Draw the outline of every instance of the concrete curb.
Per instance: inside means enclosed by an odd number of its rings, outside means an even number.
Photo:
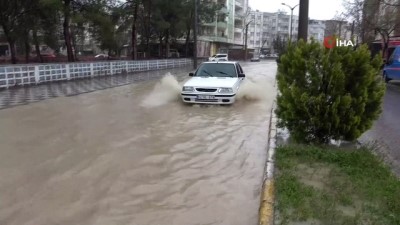
[[[274,181],[273,177],[274,169],[274,159],[276,144],[276,134],[277,130],[276,127],[277,119],[275,113],[274,114],[275,108],[275,101],[272,106],[269,127],[267,157],[266,166],[265,166],[263,182],[261,197],[259,212],[259,220],[258,225],[274,225],[274,198],[275,200],[274,191],[275,193],[274,186]]]

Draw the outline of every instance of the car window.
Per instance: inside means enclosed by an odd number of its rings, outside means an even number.
[[[242,73],[241,72],[239,66],[239,64],[236,64],[236,69],[238,74]]]
[[[240,73],[244,73],[244,72],[241,66],[240,65],[239,63],[238,65],[240,72]]]
[[[227,56],[225,55],[217,55],[218,58],[225,57]]]
[[[237,72],[234,64],[222,63],[206,63],[201,65],[197,71],[196,70],[195,76],[199,76],[224,77],[237,77]]]

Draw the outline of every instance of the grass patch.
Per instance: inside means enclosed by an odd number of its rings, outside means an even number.
[[[320,147],[297,145],[287,145],[276,148],[276,179],[277,217],[276,224],[287,225],[297,224],[352,225],[390,225],[400,224],[400,182],[391,172],[389,168],[366,148],[356,149],[343,149],[332,147]]]

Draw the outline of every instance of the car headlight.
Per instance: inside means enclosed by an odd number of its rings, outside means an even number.
[[[183,86],[182,91],[186,91],[193,92],[194,91],[194,87],[187,86]]]
[[[219,91],[219,93],[232,93],[233,91],[233,89],[231,88],[220,88]]]

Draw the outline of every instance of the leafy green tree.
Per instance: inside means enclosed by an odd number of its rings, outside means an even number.
[[[32,0],[11,0],[13,1],[5,0],[0,0],[0,25],[3,29],[6,38],[8,43],[9,43],[11,56],[11,60],[13,64],[17,63],[16,52],[16,43],[19,38],[21,22],[21,18],[22,18],[33,9],[31,7]]]
[[[290,45],[284,55],[282,55],[278,70],[277,80],[280,93],[277,98],[277,108],[276,112],[279,119],[279,125],[287,128],[295,140],[308,143],[327,143],[331,140],[345,140],[350,141],[354,140],[371,127],[374,120],[378,118],[381,111],[381,105],[384,93],[384,86],[378,75],[381,62],[380,58],[376,57],[371,61],[369,51],[365,45],[355,49],[348,47],[336,47],[332,49],[326,49],[320,44],[312,40],[311,43],[300,42]]]

